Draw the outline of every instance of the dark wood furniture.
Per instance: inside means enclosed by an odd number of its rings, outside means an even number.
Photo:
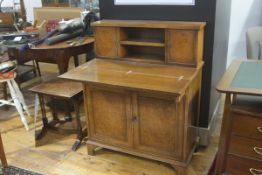
[[[81,54],[85,54],[93,51],[93,48],[94,38],[90,37],[84,37],[83,39],[79,38],[71,39],[76,42],[76,45],[72,46],[70,46],[67,42],[67,41],[62,42],[52,45],[47,45],[46,42],[31,48],[23,53],[23,58],[26,60],[36,60],[37,66],[39,71],[39,67],[38,62],[52,63],[58,65],[59,74],[65,73],[68,69],[68,65],[69,61],[72,56],[74,57],[75,66],[79,65],[77,56]],[[40,71],[39,74],[41,75]]]
[[[2,166],[5,167],[8,165],[7,162],[4,149],[2,140],[1,136],[1,132],[0,134],[0,157]]]
[[[201,77],[203,63],[202,58],[203,30],[206,23],[182,22],[122,21],[106,21],[97,22],[93,24],[95,31],[95,54],[102,59],[96,59],[82,65],[59,77],[82,82],[84,86],[84,95],[88,129],[88,139],[87,144],[88,150],[88,154],[93,155],[96,147],[98,146],[168,163],[175,167],[179,174],[185,174],[186,169],[198,140],[196,127],[198,120]]]
[[[37,71],[38,73],[40,72],[39,67],[36,66],[36,64],[35,60],[31,60],[25,59],[24,61],[23,56],[19,51],[18,47],[8,47],[8,56],[10,60],[16,60],[17,62],[17,76],[16,81],[20,88],[21,83],[25,81],[26,80],[25,77],[26,76],[30,73],[33,73],[35,78],[37,75]],[[32,61],[32,63],[31,65],[27,64],[24,63],[28,62],[31,61]],[[30,75],[29,77],[31,78]]]
[[[48,129],[57,130],[59,129],[55,126],[58,124],[62,124],[66,122],[66,121],[58,119],[57,112],[55,104],[52,109],[53,109],[53,121],[49,122],[47,116],[46,117],[45,102],[45,97],[50,97],[53,99],[59,99],[64,101],[65,102],[64,107],[68,109],[63,109],[69,113],[70,108],[68,104],[72,103],[75,113],[75,118],[77,130],[77,139],[72,148],[74,151],[79,147],[84,136],[82,129],[79,112],[79,107],[81,102],[82,94],[82,88],[83,90],[81,83],[74,82],[66,80],[60,79],[57,79],[39,84],[30,89],[30,90],[38,95],[42,114],[42,117],[43,127],[40,133],[35,133],[37,134],[35,138],[36,140],[36,144],[37,146],[37,141],[41,139],[47,131]]]
[[[262,62],[254,61],[234,61],[222,78],[217,87],[218,91],[226,94],[225,106],[220,138],[217,161],[216,164],[216,175],[226,174],[237,175],[258,175],[262,173],[262,112],[261,108],[262,102],[262,83],[261,85]]]

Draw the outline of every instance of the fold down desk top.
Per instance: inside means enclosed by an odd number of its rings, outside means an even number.
[[[139,63],[128,61],[117,61],[101,59],[95,59],[63,74],[58,77],[63,78],[83,82],[90,84],[98,84],[105,85],[118,86],[123,88],[140,90],[147,91],[154,91],[159,92],[170,93],[178,95],[183,95],[188,86],[192,80],[197,74],[200,67],[196,68],[176,66],[161,65],[145,63]]]

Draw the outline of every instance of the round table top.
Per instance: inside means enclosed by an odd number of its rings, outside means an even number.
[[[87,37],[78,37],[68,40],[61,42],[55,44],[49,45],[45,42],[42,43],[36,46],[34,46],[30,49],[39,49],[37,50],[46,49],[64,49],[78,47],[84,45],[89,44],[94,42],[94,38],[92,37],[91,37],[85,36]],[[74,45],[70,45],[70,43],[71,43],[73,42],[76,44]]]

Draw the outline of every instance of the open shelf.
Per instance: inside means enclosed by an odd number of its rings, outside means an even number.
[[[142,62],[157,63],[164,63],[164,56],[162,55],[146,54],[129,54],[131,55],[127,55],[126,58],[127,59],[131,61]]]
[[[129,39],[121,41],[120,40],[120,44],[125,45],[141,46],[159,47],[165,47],[165,43],[155,39],[145,39],[138,38],[134,39]]]
[[[135,45],[123,45],[122,48],[123,49],[125,54],[123,57],[129,60],[138,62],[142,62],[159,63],[164,63],[165,61],[165,48],[163,47],[157,47],[151,48],[153,47],[143,45],[139,46]]]

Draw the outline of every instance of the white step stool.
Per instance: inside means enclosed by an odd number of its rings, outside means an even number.
[[[26,118],[24,114],[24,110],[29,117],[30,115],[27,106],[25,103],[24,98],[15,80],[14,80],[16,76],[15,69],[13,69],[8,72],[4,73],[0,73],[0,83],[7,83],[11,96],[12,99],[8,100],[0,99],[0,107],[6,105],[8,105],[15,106],[21,118],[21,120],[25,127],[28,132],[29,129]]]

